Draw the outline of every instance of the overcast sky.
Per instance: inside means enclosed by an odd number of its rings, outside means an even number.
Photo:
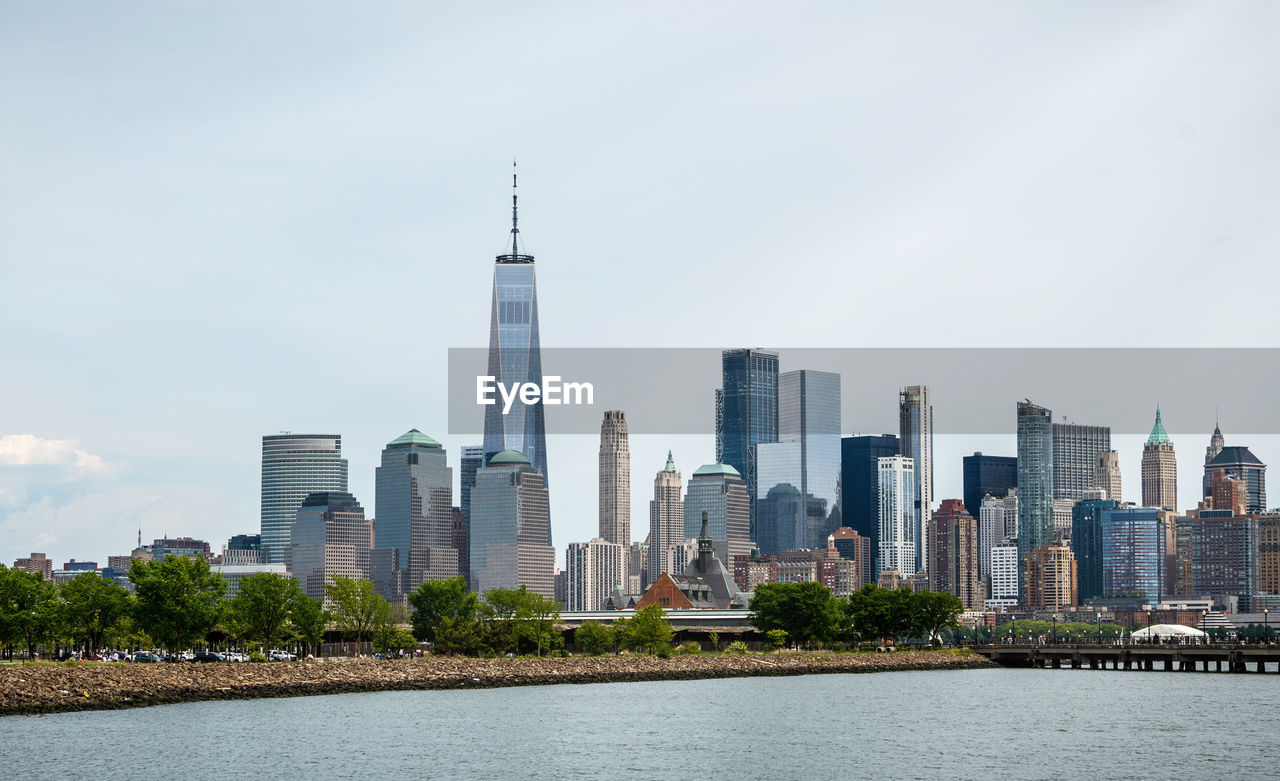
[[[34,551],[101,561],[161,534],[201,536],[215,545],[259,527],[260,435],[281,430],[342,433],[354,492],[373,516],[373,473],[383,444],[415,426],[456,450],[478,439],[448,434],[444,373],[447,348],[486,345],[493,258],[507,239],[511,157],[520,157],[522,235],[537,258],[543,346],[1274,346],[1280,225],[1280,5],[1268,2],[506,4],[340,3],[7,3],[0,7],[0,562]],[[596,439],[556,437],[548,445],[556,546],[596,536]],[[634,438],[632,537],[645,537],[651,480],[671,447],[685,476],[714,457],[710,437]],[[1180,458],[1180,500],[1193,505],[1214,409],[1164,409]],[[976,448],[1013,455],[1013,398],[1008,437],[938,439],[935,497],[961,495],[960,456]],[[1229,390],[1219,404],[1228,444],[1249,444],[1265,462],[1280,461],[1280,441],[1233,430]],[[1127,499],[1138,498],[1141,438],[1118,439]],[[1229,385],[1247,378],[1169,376],[1168,381]]]

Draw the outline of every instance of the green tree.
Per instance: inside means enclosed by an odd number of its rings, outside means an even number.
[[[959,626],[958,619],[964,609],[963,602],[957,597],[949,593],[926,591],[913,595],[912,603],[918,629],[928,634],[931,639],[937,638],[943,628],[954,629]]]
[[[515,652],[519,651],[519,642],[525,633],[523,624],[529,619],[529,592],[522,586],[516,589],[494,588],[484,594],[481,610],[485,626],[485,639],[489,646],[497,653]]]
[[[720,635],[714,630],[708,633],[708,639],[711,643],[715,652],[719,652]]]
[[[782,630],[795,642],[806,647],[832,640],[838,631],[843,618],[840,601],[834,598],[826,587],[816,582],[796,583],[767,583],[758,585],[749,604],[752,624],[761,631]]]
[[[637,611],[631,618],[623,621],[619,633],[620,642],[625,648],[646,650],[651,654],[657,654],[659,649],[668,648],[674,633],[665,611],[659,605],[651,605]]]
[[[484,641],[481,624],[477,620],[457,617],[444,617],[435,627],[433,648],[437,653],[450,654],[478,655],[483,649]]]
[[[873,584],[869,584],[851,594],[845,606],[846,614],[854,634],[863,640],[892,641],[900,637],[911,636],[918,633],[918,622],[912,592],[907,587],[894,590],[881,588]]]
[[[197,640],[202,639],[218,622],[226,585],[222,577],[212,571],[203,558],[167,556],[163,561],[134,561],[128,575],[136,590],[135,616],[140,627],[170,652],[175,654],[187,649]]]
[[[412,610],[409,617],[415,637],[436,644],[436,632],[444,619],[467,622],[476,622],[479,608],[479,600],[476,594],[469,591],[464,577],[459,576],[446,579],[425,581],[407,597]],[[456,632],[456,623],[450,626]]]
[[[371,581],[364,579],[358,580],[336,575],[324,587],[327,598],[332,605],[332,618],[341,631],[352,634],[358,645],[376,629],[390,622],[391,606],[382,596],[374,592]]]
[[[322,601],[308,596],[299,590],[291,602],[289,616],[289,623],[294,636],[300,644],[304,645],[308,653],[313,653],[319,650],[329,617]]]
[[[37,647],[54,634],[61,624],[60,607],[53,582],[43,580],[40,573],[7,568],[0,564],[0,638],[11,656],[13,647],[19,645],[26,647],[29,658],[34,658]]]
[[[227,608],[230,623],[236,627],[236,634],[259,646],[270,646],[287,636],[290,613],[302,591],[294,578],[269,572],[265,572],[241,578],[236,596],[228,601]]]
[[[560,616],[559,603],[552,599],[538,594],[528,593],[525,605],[527,617],[522,627],[522,638],[533,642],[537,655],[540,656],[544,648],[550,648],[555,638],[554,625]]]
[[[782,629],[772,629],[765,633],[768,639],[769,644],[772,648],[780,650],[784,647],[787,641],[788,633]]]
[[[117,630],[132,608],[130,595],[116,580],[101,577],[95,572],[85,572],[78,575],[61,587],[60,592],[63,601],[62,612],[66,624],[72,635],[82,642],[83,650],[90,652],[105,647],[105,640]]]
[[[615,641],[615,634],[612,629],[597,621],[584,621],[574,633],[574,642],[586,653],[592,655],[600,655],[611,649]]]

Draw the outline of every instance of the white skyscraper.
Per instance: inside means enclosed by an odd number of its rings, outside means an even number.
[[[914,490],[917,507],[914,532],[915,550],[914,572],[927,571],[930,560],[928,546],[929,530],[933,507],[933,428],[931,394],[928,386],[919,385],[904,387],[899,393],[900,451],[901,456],[912,459],[915,465],[914,480]]]
[[[566,610],[574,612],[603,610],[609,594],[621,583],[623,575],[624,547],[600,538],[588,542],[570,543],[566,551]]]
[[[1018,546],[1006,541],[992,547],[991,552],[990,597],[983,603],[986,608],[1017,606],[1019,585]]]
[[[918,514],[915,499],[915,465],[911,458],[900,456],[882,457],[877,460],[879,484],[879,566],[882,570],[892,568],[904,575],[914,574],[917,560],[917,554],[915,538]]]

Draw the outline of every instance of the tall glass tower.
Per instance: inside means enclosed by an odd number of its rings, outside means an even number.
[[[528,382],[542,386],[542,376],[534,256],[520,253],[517,206],[516,177],[513,173],[513,204],[510,253],[496,256],[493,281],[488,366],[488,373],[506,386]],[[517,399],[505,415],[501,403],[485,407],[484,452],[486,462],[493,454],[506,450],[522,452],[547,484],[544,413],[541,403],[527,404]]]
[[[900,447],[902,456],[914,460],[915,497],[916,505],[914,537],[915,545],[915,572],[932,572],[930,567],[929,534],[933,497],[933,423],[931,397],[928,386],[919,385],[903,387],[899,394]]]
[[[747,349],[731,349],[722,351],[722,388],[716,392],[716,437],[719,462],[733,467],[745,480],[750,504],[750,538],[756,539],[757,445],[778,441],[778,398],[779,358],[776,352]]]
[[[1054,442],[1051,410],[1034,404],[1029,401],[1017,402],[1017,468],[1018,506],[1018,548],[1020,567],[1031,551],[1053,543],[1053,503],[1054,499],[1053,470],[1053,450]]]
[[[262,563],[284,563],[286,549],[291,541],[291,529],[304,499],[315,492],[346,492],[348,488],[348,463],[341,454],[341,436],[334,434],[283,434],[262,436],[261,506],[261,546],[260,555]]]

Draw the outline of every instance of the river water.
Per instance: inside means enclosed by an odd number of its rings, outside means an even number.
[[[395,692],[184,704],[130,710],[0,718],[0,767],[8,778],[292,778],[296,777],[583,778],[1041,778],[1062,779],[1275,778],[1280,770],[1280,675],[1000,669],[555,686],[459,691]]]

